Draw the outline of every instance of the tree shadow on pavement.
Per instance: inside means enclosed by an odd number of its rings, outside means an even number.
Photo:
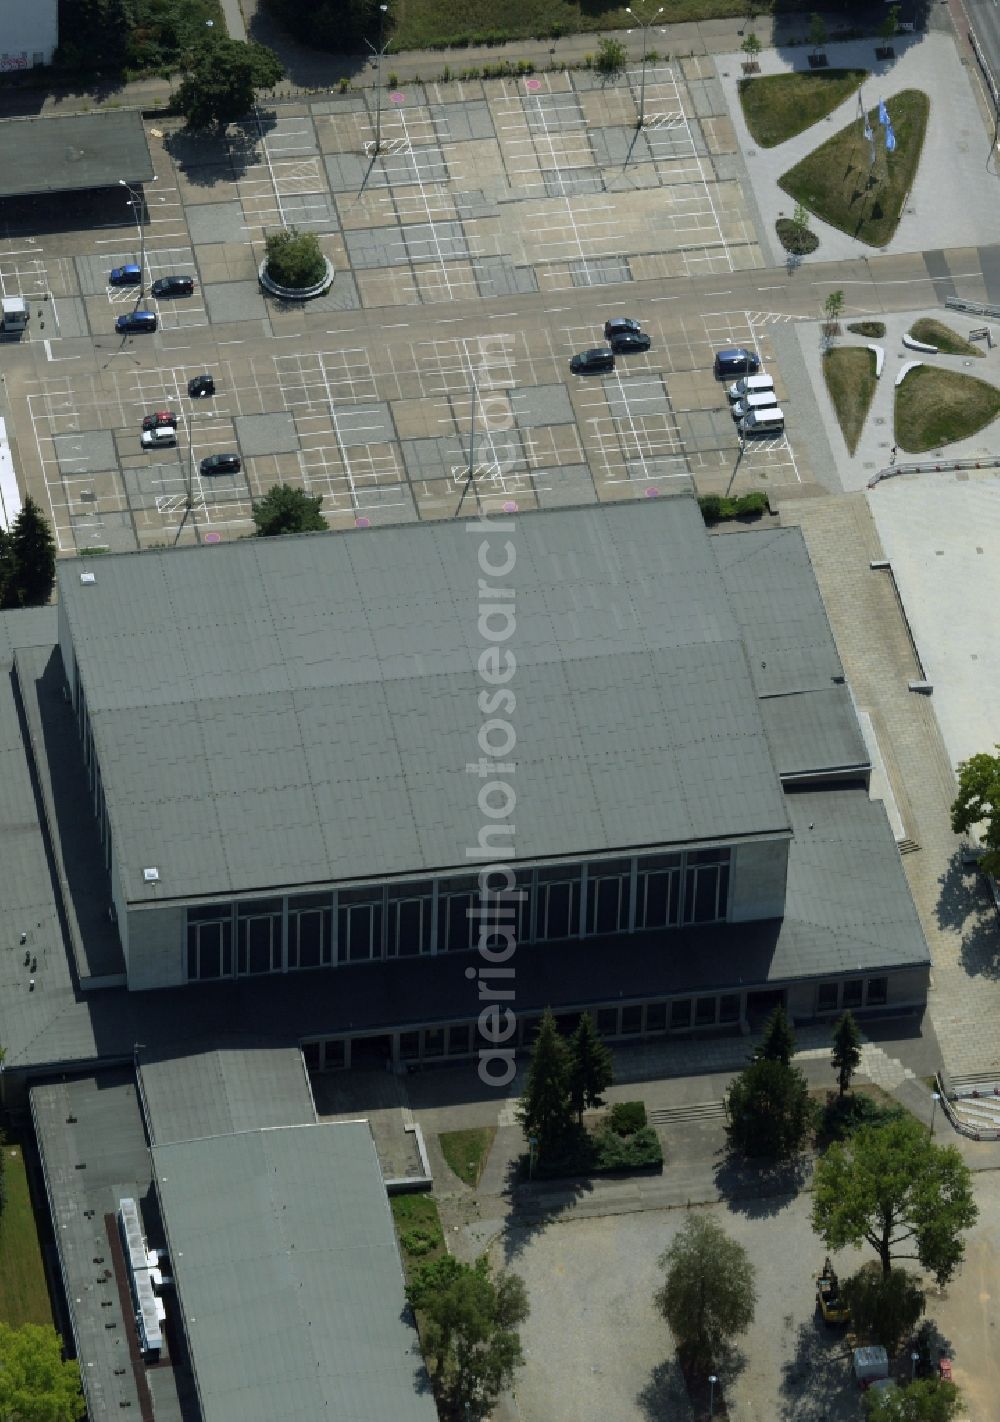
[[[533,1238],[593,1191],[592,1183],[585,1179],[571,1179],[549,1182],[543,1185],[523,1184],[520,1173],[520,1158],[514,1158],[508,1165],[505,1191],[511,1206],[501,1241],[505,1263],[509,1264],[528,1248]]]
[[[225,133],[211,132],[191,132],[182,127],[165,135],[163,144],[177,167],[192,186],[211,187],[221,181],[230,182],[242,178],[248,170],[263,161],[262,144],[267,135],[276,125],[276,115],[272,110],[258,109],[258,119],[248,119],[229,126]]]
[[[681,1422],[695,1415],[689,1399],[683,1374],[676,1357],[670,1356],[653,1369],[647,1382],[635,1397],[640,1413],[652,1422],[661,1422],[667,1418]]]
[[[809,1156],[801,1155],[787,1161],[754,1161],[728,1149],[715,1167],[715,1182],[724,1202],[732,1212],[743,1214],[749,1219],[761,1219],[779,1214],[801,1190],[809,1178],[810,1162]]]
[[[861,1411],[850,1366],[850,1358],[844,1330],[828,1329],[815,1317],[799,1325],[795,1339],[795,1351],[782,1368],[778,1422],[826,1422],[833,1417],[848,1417]]]
[[[997,929],[996,915],[989,898],[982,875],[975,867],[963,864],[961,851],[956,851],[939,880],[939,891],[935,914],[938,924],[944,929],[962,934],[961,963],[969,975],[1000,979],[1000,934]]]

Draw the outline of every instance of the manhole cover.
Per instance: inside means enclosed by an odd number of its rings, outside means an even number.
[[[885,417],[876,417],[874,421],[875,425],[884,426],[885,422]]]

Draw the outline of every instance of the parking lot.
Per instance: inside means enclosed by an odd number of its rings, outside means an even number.
[[[655,280],[758,268],[761,259],[740,186],[723,162],[733,147],[720,89],[701,59],[647,70],[644,130],[635,131],[638,74],[608,87],[586,70],[501,81],[415,86],[384,98],[379,155],[370,93],[283,103],[223,140],[147,123],[156,179],[146,187],[142,231],[124,188],[9,209],[0,250],[0,287],[30,297],[33,321],[6,371],[19,478],[52,516],[60,551],[131,548],[248,533],[252,500],[281,480],[322,496],[324,513],[333,528],[656,494],[693,475],[703,487],[781,487],[803,478],[801,455],[784,436],[750,443],[743,453],[710,362],[718,345],[748,343],[772,366],[771,328],[787,315],[729,308],[730,290],[719,289],[718,309],[683,315]],[[265,234],[284,225],[315,231],[337,274],[328,295],[306,305],[266,300],[256,280]],[[649,353],[620,357],[613,373],[570,378],[569,357],[601,340],[606,315],[638,316],[653,339]],[[140,451],[141,417],[163,407],[178,414],[177,447]],[[159,316],[155,335],[115,336],[114,320],[138,304]],[[196,276],[194,296],[156,300],[149,282],[174,271]],[[240,453],[240,474],[202,479],[199,460],[219,450]],[[145,255],[145,291],[108,282],[110,269]],[[210,401],[187,400],[186,379],[203,369],[214,373],[219,394]]]

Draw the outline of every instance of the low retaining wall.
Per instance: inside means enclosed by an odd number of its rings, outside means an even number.
[[[322,281],[308,288],[294,288],[284,287],[274,281],[267,272],[267,258],[260,265],[258,271],[260,285],[270,294],[282,300],[304,301],[314,299],[326,293],[334,281],[335,271],[329,260],[325,259],[325,272]]]

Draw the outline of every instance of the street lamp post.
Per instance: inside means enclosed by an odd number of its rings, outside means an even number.
[[[382,76],[381,72],[382,60],[388,42],[384,42],[384,33],[385,17],[388,10],[388,4],[379,4],[380,18],[379,45],[378,50],[366,38],[366,42],[376,57],[376,135],[373,156],[378,155],[381,149],[381,108]]]
[[[932,1092],[932,1112],[929,1135],[933,1139],[936,1110],[938,1103],[941,1100],[939,1092]]]
[[[709,1414],[710,1418],[714,1416],[714,1392],[718,1379],[716,1375],[709,1375],[710,1391],[710,1409]]]
[[[125,186],[129,196],[128,204],[133,208],[136,220],[140,244],[140,275],[139,296],[142,297],[144,291],[146,262],[145,257],[145,231],[144,216],[145,204],[143,195],[141,191],[132,187],[125,179],[121,178],[117,181],[121,186]],[[156,182],[156,175],[152,180]]]
[[[639,115],[636,127],[641,130],[644,126],[645,112],[644,106],[645,96],[646,68],[648,29],[663,12],[664,7],[660,6],[649,19],[643,19],[633,11],[631,7],[626,7],[626,11],[636,22],[642,31],[643,45],[641,68],[640,100]]]
[[[920,1357],[920,1354],[915,1350],[911,1352],[911,1382],[915,1379],[916,1367]]]

